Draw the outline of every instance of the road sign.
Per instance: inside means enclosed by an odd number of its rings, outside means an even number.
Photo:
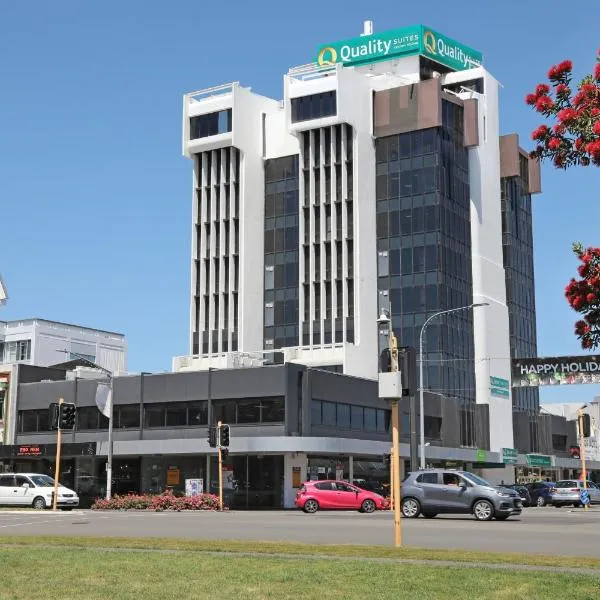
[[[590,503],[589,492],[586,490],[588,489],[582,489],[581,494],[581,502],[582,504],[587,505]]]
[[[535,467],[552,467],[552,457],[550,456],[538,454],[527,454],[526,459],[528,466]]]
[[[511,448],[502,448],[502,456],[504,464],[516,464],[518,460],[518,450]]]

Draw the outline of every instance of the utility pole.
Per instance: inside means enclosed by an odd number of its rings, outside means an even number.
[[[400,399],[403,394],[401,376],[399,369],[399,357],[397,340],[392,329],[391,308],[388,315],[383,309],[377,321],[381,335],[387,334],[387,347],[381,352],[379,375],[379,397],[390,401],[391,405],[392,433],[392,450],[390,459],[391,475],[391,496],[393,504],[394,518],[394,543],[396,547],[402,546],[401,527],[401,504],[400,481],[400,453],[399,449],[400,441]]]

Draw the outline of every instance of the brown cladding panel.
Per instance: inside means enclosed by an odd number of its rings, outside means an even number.
[[[519,155],[518,134],[510,134],[500,137],[501,178],[510,177],[516,177],[520,175]]]
[[[463,121],[464,127],[464,146],[467,147],[479,146],[478,107],[478,99],[468,99],[464,101]]]
[[[441,125],[441,93],[439,80],[429,80],[423,82],[375,92],[374,97],[374,136],[380,137],[413,131]]]
[[[541,175],[540,162],[538,158],[533,158],[529,157],[528,160],[529,182],[529,190],[528,190],[530,194],[536,194],[542,192],[541,183]]]
[[[438,127],[442,125],[441,85],[439,79],[432,79],[423,81],[418,84],[418,120],[416,129],[424,129],[434,127]]]

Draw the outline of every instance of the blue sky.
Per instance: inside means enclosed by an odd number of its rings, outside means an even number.
[[[90,2],[78,0],[27,0],[0,2],[0,266],[11,299],[0,315],[3,320],[35,316],[124,332],[128,337],[130,370],[169,371],[172,356],[187,353],[191,191],[191,165],[181,156],[180,139],[182,93],[236,80],[260,93],[279,98],[282,93],[282,77],[289,67],[310,62],[319,45],[360,34],[363,20],[374,19],[375,31],[423,23],[483,52],[485,66],[503,83],[501,125],[503,133],[518,132],[525,147],[538,120],[521,99],[555,62],[571,57],[578,75],[591,69],[598,41],[597,26],[600,8],[570,11],[568,24],[561,21],[565,3],[549,0],[542,4],[520,0],[402,3],[381,0],[374,4],[348,0],[344,3],[260,1],[250,2],[220,2],[139,0]],[[598,170],[557,172],[548,166],[543,169],[543,194],[534,198],[539,355],[581,353],[571,330],[575,316],[564,301],[563,289],[577,264],[569,249],[573,240],[600,245],[600,205],[597,200]],[[600,386],[544,389],[543,398],[556,401],[587,400],[600,391]]]

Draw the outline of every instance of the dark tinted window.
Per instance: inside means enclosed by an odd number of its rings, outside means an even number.
[[[196,139],[215,135],[232,131],[232,109],[227,109],[190,118],[190,139]]]
[[[0,476],[0,487],[14,487],[14,477],[12,476]]]
[[[418,483],[433,484],[437,484],[438,482],[438,475],[435,473],[423,473],[418,476],[416,480]]]
[[[336,103],[336,91],[325,92],[291,99],[292,122],[296,122],[336,115],[337,110]]]

